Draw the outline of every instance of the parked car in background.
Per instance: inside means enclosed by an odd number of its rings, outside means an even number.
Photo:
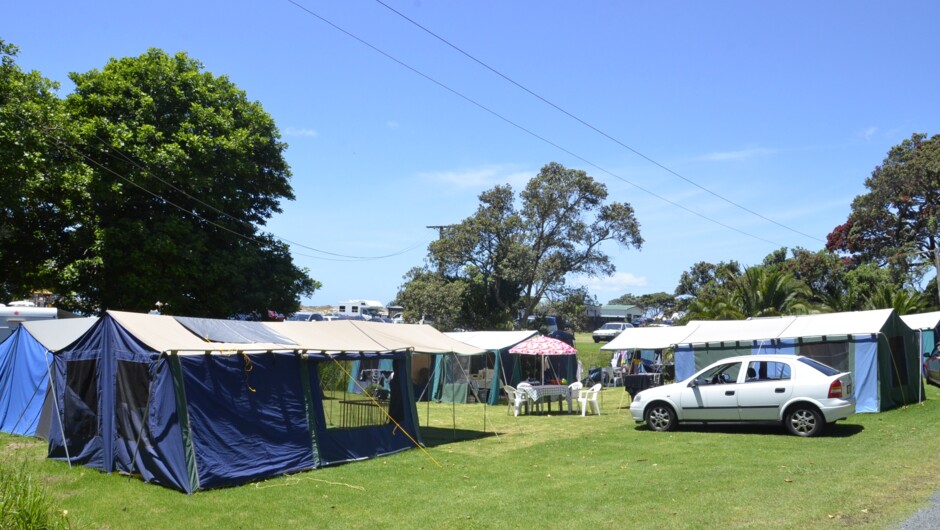
[[[935,349],[930,355],[925,357],[924,362],[924,374],[928,382],[940,386],[940,349]]]
[[[623,322],[607,322],[603,326],[592,333],[592,337],[595,343],[602,341],[609,341],[616,337],[625,329],[634,327],[632,324]]]
[[[638,423],[646,423],[653,431],[670,431],[680,422],[733,422],[780,423],[794,435],[807,437],[820,434],[826,425],[845,418],[855,413],[855,401],[852,376],[807,357],[783,355],[751,355],[724,359],[714,363],[684,381],[643,390],[634,397],[630,408],[633,419]]]
[[[322,314],[315,312],[300,311],[300,312],[295,313],[285,320],[292,321],[321,321],[325,319]]]

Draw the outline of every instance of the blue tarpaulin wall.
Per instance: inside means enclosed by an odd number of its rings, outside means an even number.
[[[363,355],[301,355],[291,352],[173,355],[152,351],[108,315],[99,320],[78,342],[54,354],[53,377],[61,423],[53,421],[49,441],[49,456],[109,472],[139,473],[144,480],[190,493],[196,490],[231,485],[332,464],[389,454],[413,447],[413,442],[395,424],[349,429],[327,428],[317,368],[320,363],[360,359]],[[415,440],[420,442],[410,378],[401,376],[392,380],[389,414]],[[368,358],[390,359],[394,370],[410,374],[410,358],[407,352],[368,354]]]
[[[0,345],[0,432],[28,436],[36,435],[43,404],[48,387],[49,374],[46,348],[27,332],[23,326],[19,326]]]

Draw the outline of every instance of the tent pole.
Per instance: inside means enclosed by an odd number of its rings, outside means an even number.
[[[923,402],[924,371],[923,367],[924,345],[924,330],[919,330],[918,333],[919,342],[918,355],[918,404]]]
[[[49,376],[49,381],[50,387],[53,393],[53,401],[56,411],[56,417],[58,421],[62,438],[67,461],[70,469],[72,468],[71,460],[68,449],[64,427],[58,403],[58,397],[55,389],[54,380],[51,371],[51,366],[47,361],[47,372]]]

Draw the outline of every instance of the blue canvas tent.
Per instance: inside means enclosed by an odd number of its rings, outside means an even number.
[[[93,318],[71,318],[69,319],[39,320],[23,322],[0,345],[0,432],[28,436],[39,436],[44,438],[48,436],[51,400],[47,400],[49,384],[51,353],[65,347],[87,331],[97,319]]]
[[[764,353],[800,355],[812,358],[853,375],[857,413],[878,412],[920,401],[922,394],[920,386],[918,346],[913,332],[892,309],[765,318],[735,321],[693,321],[688,324],[696,328],[675,347],[676,381],[684,380],[711,363],[730,356]]]
[[[388,402],[383,408],[360,402],[338,405],[343,413],[369,411],[372,416],[351,426],[339,422],[328,423],[323,402],[327,399],[318,381],[323,365],[364,358],[391,359],[395,369],[407,374],[410,355],[407,345],[388,341],[385,345],[342,322],[320,324],[314,333],[288,324],[313,325],[313,323],[285,323],[275,330],[282,342],[218,342],[210,336],[231,327],[221,326],[200,337],[172,317],[109,311],[79,340],[54,354],[52,371],[58,420],[52,422],[49,440],[49,457],[109,472],[139,473],[143,480],[187,492],[242,483],[316,467],[395,453],[420,443],[409,377],[395,379]],[[252,331],[263,333],[261,326]]]

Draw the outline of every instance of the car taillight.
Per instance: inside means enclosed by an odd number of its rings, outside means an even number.
[[[843,386],[841,380],[837,379],[830,384],[828,395],[828,398],[843,398]]]

